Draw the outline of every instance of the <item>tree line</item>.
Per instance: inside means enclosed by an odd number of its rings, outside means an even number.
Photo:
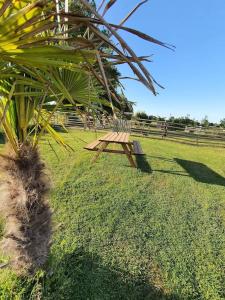
[[[177,125],[194,126],[192,127],[200,126],[205,127],[205,128],[213,126],[217,127],[221,127],[225,128],[225,118],[222,119],[217,123],[209,121],[208,117],[206,116],[200,121],[190,117],[190,115],[189,115],[178,117],[171,116],[168,118],[153,115],[149,115],[144,111],[138,111],[140,112],[136,112],[134,116],[137,118],[142,119],[156,121],[166,121],[169,123],[173,123]]]

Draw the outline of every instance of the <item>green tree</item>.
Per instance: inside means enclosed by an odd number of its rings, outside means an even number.
[[[225,118],[224,118],[220,120],[220,126],[224,128],[225,128]]]
[[[155,94],[155,89],[150,75],[138,57],[115,30],[115,24],[109,25],[87,0],[79,0],[86,13],[80,12],[68,14],[61,10],[55,18],[56,8],[51,1],[6,0],[0,2],[0,62],[1,66],[0,83],[0,121],[8,142],[5,153],[1,155],[0,167],[4,177],[1,195],[1,211],[6,220],[5,233],[2,243],[4,252],[11,256],[11,265],[16,270],[22,272],[32,272],[45,263],[49,251],[51,234],[51,210],[48,203],[49,179],[45,176],[46,171],[38,150],[38,144],[46,131],[61,145],[70,151],[70,147],[53,129],[50,125],[50,120],[55,111],[68,102],[78,110],[82,107],[98,112],[100,107],[112,104],[112,99],[116,100],[116,96],[110,86],[106,76],[105,67],[109,62],[113,65],[115,61],[127,63],[139,80]],[[87,36],[67,36],[68,25],[79,30],[83,27],[89,31]],[[99,29],[99,25],[103,26],[116,39],[119,46],[115,46],[109,38]],[[108,99],[99,99],[98,92],[99,84],[107,91]],[[43,108],[46,104],[54,103],[51,113]],[[110,54],[100,47],[105,42],[110,49]],[[144,39],[163,45],[145,34]]]
[[[136,118],[143,119],[149,119],[149,117],[147,113],[143,111],[139,111],[141,112],[137,112],[135,115]]]
[[[204,127],[208,127],[209,125],[209,123],[208,116],[205,116],[201,121],[201,125]]]

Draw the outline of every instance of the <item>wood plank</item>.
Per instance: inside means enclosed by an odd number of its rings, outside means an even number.
[[[113,138],[111,137],[115,134],[112,132],[111,132],[106,135],[98,139],[101,141],[109,141]]]
[[[118,142],[118,139],[119,133],[115,133],[113,140],[113,142]]]
[[[125,150],[119,150],[109,149],[105,149],[101,151],[104,152],[116,154],[127,154],[123,151]],[[96,148],[90,149],[84,148],[86,149],[94,152],[95,150],[95,152],[99,150],[99,149],[97,146]]]
[[[130,134],[128,133],[122,132],[116,133],[118,132],[110,132],[112,133],[108,133],[106,136],[102,137],[99,138],[100,141],[106,141],[116,143],[129,143],[129,138]]]
[[[110,141],[113,142],[114,142],[115,139],[117,139],[117,135],[119,135],[115,132],[113,132],[110,138]]]
[[[94,141],[83,148],[89,150],[93,150],[102,142],[98,140],[96,140]]]
[[[126,137],[126,133],[123,132],[121,135],[120,140],[121,143],[124,143]]]
[[[124,142],[124,138],[126,135],[126,133],[122,133],[120,138],[120,142],[124,143],[122,142]]]
[[[119,142],[122,143],[129,143],[129,133],[123,132],[121,132],[121,134],[119,138]]]
[[[136,168],[137,166],[134,160],[133,159],[133,158],[129,150],[130,149],[128,149],[126,144],[122,144],[122,146],[124,150],[124,151],[126,154],[129,161],[131,165],[131,166]]]
[[[133,144],[134,146],[134,154],[139,155],[143,155],[144,154],[142,149],[140,143],[136,141],[135,140]]]
[[[126,137],[126,133],[122,132],[121,132],[118,137],[118,139],[117,139],[119,143],[124,143],[124,141]]]
[[[125,132],[122,137],[121,142],[125,143],[126,137],[127,134]]]
[[[110,141],[114,140],[114,139],[116,135],[116,133],[112,132],[108,137],[108,139],[106,140]]]
[[[114,141],[118,141],[116,142],[121,143],[121,140],[123,136],[123,134],[121,131],[117,136],[116,140]]]
[[[112,132],[110,136],[109,136],[107,140],[111,142],[117,142],[118,137],[118,133],[114,132]]]
[[[133,141],[133,150],[135,155],[144,155],[144,153],[139,142],[137,141]]]
[[[107,142],[112,134],[112,132],[107,133],[105,136],[104,136],[98,139],[101,141],[106,141],[107,139]]]
[[[100,155],[106,148],[108,146],[109,142],[102,142],[99,148],[100,149],[98,149],[96,154],[92,160],[93,163],[96,162],[96,161]]]
[[[129,138],[130,134],[128,133],[126,133],[125,136],[124,141],[125,143],[129,143]]]
[[[111,153],[116,154],[127,154],[123,151],[125,150],[118,150],[108,149],[104,149],[103,152]]]
[[[133,143],[129,142],[128,144],[127,142],[127,145],[129,149],[132,154],[134,153],[133,147]]]
[[[143,154],[143,152],[141,148],[139,141],[137,144],[138,154]]]

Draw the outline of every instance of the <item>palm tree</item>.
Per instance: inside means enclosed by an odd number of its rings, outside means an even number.
[[[31,270],[43,264],[46,259],[50,243],[51,231],[51,213],[47,199],[49,188],[49,180],[46,176],[45,164],[41,161],[38,149],[38,145],[40,140],[46,132],[58,143],[69,151],[72,149],[51,126],[50,121],[55,111],[61,107],[65,99],[74,105],[78,104],[93,109],[92,103],[102,103],[98,98],[97,90],[94,86],[88,87],[89,76],[80,72],[73,71],[55,68],[51,68],[51,73],[38,71],[38,73],[42,80],[42,83],[29,75],[33,72],[22,73],[18,73],[18,67],[15,72],[13,69],[10,74],[11,80],[2,80],[1,86],[2,90],[2,95],[0,109],[0,117],[2,120],[2,125],[8,141],[5,151],[6,153],[1,156],[0,166],[5,175],[4,187],[5,192],[1,194],[1,209],[6,219],[6,230],[2,245],[4,252],[16,258],[10,262],[16,270]],[[9,74],[9,67],[6,67],[0,76],[2,78]],[[43,108],[49,103],[53,103],[51,112]],[[11,93],[13,86],[15,90]]]
[[[6,220],[5,233],[2,242],[2,250],[11,257],[10,263],[16,271],[25,273],[32,272],[45,263],[49,251],[51,236],[51,210],[48,203],[49,181],[47,177],[44,164],[41,160],[37,145],[46,131],[61,145],[67,149],[71,149],[50,125],[50,119],[66,100],[78,110],[81,105],[95,111],[100,108],[95,105],[106,106],[112,103],[112,99],[118,99],[111,89],[104,70],[104,62],[115,64],[127,63],[142,83],[143,83],[155,94],[152,78],[143,65],[141,61],[147,58],[139,58],[118,34],[116,29],[123,29],[156,43],[161,43],[148,36],[120,25],[108,24],[100,14],[85,0],[79,0],[83,8],[87,10],[88,14],[57,11],[53,1],[4,0],[0,4],[0,62],[1,66],[0,83],[0,121],[8,142],[0,160],[0,169],[4,174],[4,179],[1,184],[0,209]],[[104,26],[118,41],[122,48],[114,45],[108,36],[99,29],[99,25]],[[99,99],[99,90],[100,85],[107,91],[109,102]],[[83,36],[72,35],[66,33],[82,28],[86,28]],[[50,112],[43,108],[49,103],[54,103],[54,109]],[[106,43],[111,50],[110,54],[102,49],[102,43]],[[65,23],[64,29],[59,28],[59,21]],[[104,11],[108,10],[109,4]]]
[[[33,271],[45,262],[49,249],[51,233],[51,211],[47,199],[49,188],[49,180],[46,176],[45,165],[41,160],[38,150],[38,144],[41,138],[46,131],[60,144],[69,150],[70,148],[50,125],[51,116],[62,103],[66,97],[73,105],[76,101],[87,106],[89,100],[98,101],[95,90],[87,87],[86,83],[89,78],[85,69],[79,65],[84,62],[83,55],[92,60],[93,55],[86,51],[79,51],[42,44],[54,38],[50,35],[39,35],[48,28],[52,28],[51,9],[42,1],[20,1],[5,1],[0,8],[1,15],[0,20],[1,25],[0,54],[1,67],[0,84],[1,93],[0,112],[0,120],[8,142],[5,150],[5,154],[1,155],[0,166],[4,176],[1,194],[1,211],[6,220],[4,237],[1,244],[4,253],[11,257],[11,264],[15,270],[26,272]],[[55,102],[54,112],[48,113],[43,107],[49,102]],[[11,33],[14,27],[16,32]]]

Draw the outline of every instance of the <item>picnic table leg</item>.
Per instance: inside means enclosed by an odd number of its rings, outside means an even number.
[[[136,168],[137,167],[135,162],[134,161],[130,151],[129,151],[128,147],[124,144],[122,144],[122,146],[126,155],[127,155],[129,161],[131,165],[131,166]]]
[[[129,148],[131,153],[133,153],[134,152],[133,147],[133,143],[130,142],[128,145]]]
[[[98,150],[96,154],[92,160],[93,163],[96,162],[96,161],[100,155],[104,150],[108,146],[109,142],[102,142],[100,145]]]

